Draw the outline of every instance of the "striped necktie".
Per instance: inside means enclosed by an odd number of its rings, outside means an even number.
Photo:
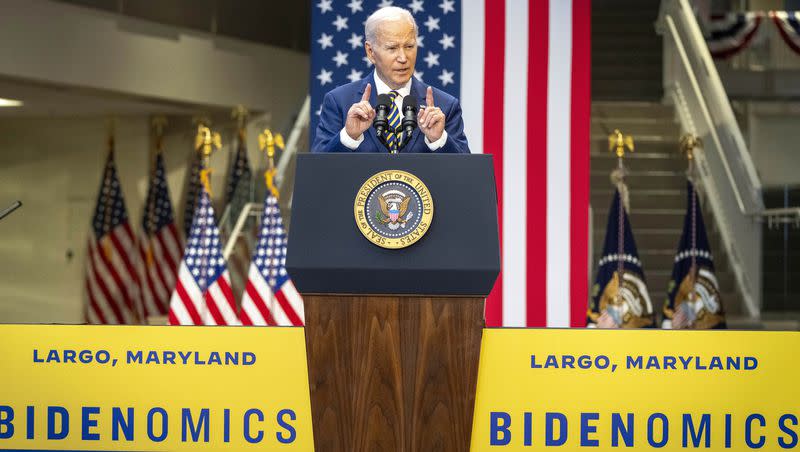
[[[397,152],[398,146],[402,139],[402,133],[398,131],[401,122],[399,109],[396,104],[395,100],[399,94],[397,91],[392,90],[388,94],[392,102],[388,118],[389,126],[385,134],[386,141],[390,152]]]

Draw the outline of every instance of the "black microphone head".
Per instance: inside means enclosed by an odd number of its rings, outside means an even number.
[[[411,109],[412,113],[416,113],[418,109],[418,102],[417,98],[413,94],[409,94],[403,98],[402,110],[405,115],[407,109]]]
[[[377,96],[376,110],[381,107],[386,107],[389,111],[393,102],[391,98],[388,94],[381,94]]]

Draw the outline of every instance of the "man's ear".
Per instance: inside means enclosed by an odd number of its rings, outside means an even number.
[[[374,50],[372,47],[371,43],[367,41],[365,41],[365,49],[367,57],[373,64],[374,66],[375,61],[374,54]]]

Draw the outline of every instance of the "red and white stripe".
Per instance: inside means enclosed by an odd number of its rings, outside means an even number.
[[[473,152],[493,153],[497,186],[501,239],[502,273],[487,301],[486,318],[488,326],[573,327],[584,326],[588,300],[588,244],[590,121],[590,27],[591,9],[589,0],[462,0],[462,104],[466,131]]]
[[[145,320],[148,316],[162,316],[168,313],[171,290],[175,287],[177,270],[182,254],[180,241],[176,225],[172,223],[162,228],[152,236],[148,236],[144,231],[140,231],[138,243],[142,300],[142,314]],[[148,261],[148,252],[152,254],[152,261]]]
[[[231,290],[229,273],[226,269],[203,293],[182,261],[178,273],[178,279],[170,302],[169,325],[235,325],[239,324],[236,314],[233,291]]]
[[[304,326],[304,307],[302,298],[289,278],[274,294],[254,263],[250,265],[249,278],[242,299],[240,319],[243,325],[300,326]]]
[[[88,240],[86,280],[85,285],[88,298],[87,319],[90,324],[128,324],[137,323],[135,308],[139,302],[139,281],[132,259],[135,255],[134,234],[126,221],[115,228],[98,241],[92,231]]]

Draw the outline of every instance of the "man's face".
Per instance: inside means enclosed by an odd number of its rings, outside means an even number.
[[[413,74],[417,55],[417,43],[413,25],[408,20],[398,20],[394,21],[385,21],[379,24],[376,35],[376,43],[366,42],[365,47],[369,60],[374,64],[379,77],[393,89],[397,89],[406,84]]]

